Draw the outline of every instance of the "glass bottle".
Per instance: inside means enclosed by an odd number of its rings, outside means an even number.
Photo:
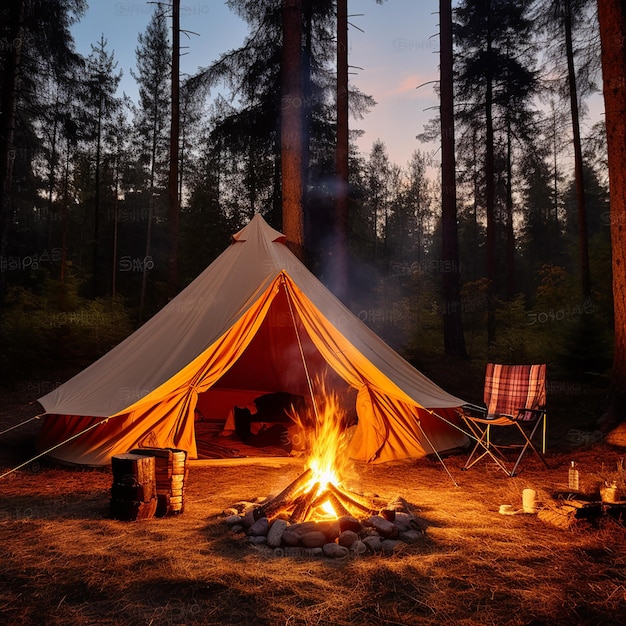
[[[579,472],[576,465],[575,461],[571,461],[571,464],[569,468],[568,475],[568,488],[573,491],[579,491]]]

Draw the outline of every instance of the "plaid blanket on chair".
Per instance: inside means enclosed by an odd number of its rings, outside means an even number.
[[[524,421],[531,421],[537,418],[537,414],[532,412],[545,407],[546,403],[546,365],[507,365],[488,363],[486,368],[484,392],[484,401],[487,408],[487,417],[494,417],[505,415]],[[522,409],[532,410],[525,413]]]

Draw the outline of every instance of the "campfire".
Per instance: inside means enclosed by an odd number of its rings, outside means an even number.
[[[406,501],[400,498],[386,504],[377,496],[358,493],[347,487],[352,473],[347,453],[348,433],[346,415],[336,395],[324,392],[316,402],[311,415],[291,415],[300,430],[306,434],[308,455],[302,472],[276,495],[254,503],[244,502],[227,511],[226,523],[230,525],[233,533],[242,533],[253,544],[270,547],[278,554],[295,551],[300,555],[304,549],[308,554],[338,557],[347,556],[350,552],[360,554],[396,550],[398,546],[413,543],[424,535],[417,518]]]

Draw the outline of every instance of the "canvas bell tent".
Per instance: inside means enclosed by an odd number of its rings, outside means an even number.
[[[445,421],[455,422],[455,410],[466,402],[447,393],[405,361],[324,287],[287,248],[284,235],[272,229],[258,213],[245,228],[233,236],[231,244],[205,271],[151,319],[102,358],[39,400],[46,414],[38,439],[38,449],[63,462],[98,466],[109,464],[112,456],[139,447],[170,447],[187,450],[190,459],[197,458],[196,423],[198,406],[212,420],[226,418],[229,408],[248,406],[261,395],[281,393],[308,398],[320,379],[343,394],[357,418],[348,452],[353,459],[376,463],[411,458],[459,447],[467,442],[465,435]]]

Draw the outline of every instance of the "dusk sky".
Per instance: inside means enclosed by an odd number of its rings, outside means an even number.
[[[430,84],[417,89],[418,85],[437,79],[438,63],[438,2],[434,0],[388,0],[380,6],[373,0],[349,0],[350,23],[349,63],[362,69],[352,69],[351,82],[376,100],[377,106],[362,120],[350,120],[351,128],[363,129],[366,133],[359,143],[360,151],[367,154],[376,138],[383,141],[393,162],[405,167],[415,149],[433,150],[417,140],[415,136],[423,130],[423,124],[437,112],[427,108],[437,106],[438,101]],[[135,69],[135,52],[138,34],[144,32],[155,5],[141,0],[91,1],[87,14],[73,30],[77,51],[86,56],[102,34],[108,41],[108,50],[113,52],[123,75],[121,89],[136,101],[136,89],[129,69]],[[197,33],[181,39],[181,45],[189,46],[181,60],[181,72],[190,74],[213,62],[224,52],[240,47],[247,34],[246,24],[231,12],[222,0],[182,0],[181,28]]]

